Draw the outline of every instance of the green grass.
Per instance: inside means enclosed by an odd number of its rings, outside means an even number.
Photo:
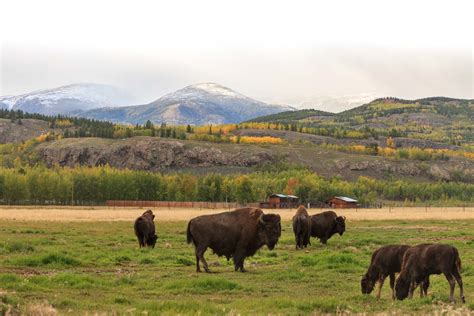
[[[245,262],[248,273],[233,273],[232,261],[214,256],[210,250],[205,254],[213,274],[196,274],[193,247],[185,242],[185,222],[157,223],[159,239],[155,249],[138,249],[133,233],[132,223],[115,222],[107,223],[69,223],[0,221],[0,313],[4,313],[10,308],[19,313],[28,313],[33,306],[51,306],[61,313],[79,314],[100,312],[140,314],[145,311],[152,314],[297,314],[351,312],[356,313],[364,312],[373,313],[389,311],[396,313],[434,313],[447,309],[449,288],[444,276],[432,276],[428,298],[392,302],[387,279],[380,300],[360,293],[360,278],[365,273],[372,251],[383,244],[398,243],[442,242],[458,247],[463,263],[463,275],[467,304],[456,304],[453,308],[467,312],[474,309],[474,221],[372,221],[348,222],[346,235],[331,238],[326,248],[313,239],[313,245],[307,251],[295,250],[290,223],[284,222],[282,237],[274,252],[264,248]]]

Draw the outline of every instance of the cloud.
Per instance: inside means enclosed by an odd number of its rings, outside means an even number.
[[[431,1],[429,7],[422,1],[399,1],[389,4],[378,1],[303,1],[296,3],[289,1],[245,1],[227,2],[207,0],[162,2],[150,1],[81,1],[72,5],[63,1],[47,0],[41,1],[20,1],[2,3],[2,12],[9,12],[0,21],[0,55],[0,94],[15,94],[77,82],[93,82],[113,84],[128,89],[143,102],[148,102],[166,93],[197,82],[218,82],[250,96],[273,102],[301,99],[312,95],[347,94],[374,92],[410,98],[432,95],[444,95],[456,97],[473,97],[473,73],[472,20],[469,0],[449,5],[442,1]]]

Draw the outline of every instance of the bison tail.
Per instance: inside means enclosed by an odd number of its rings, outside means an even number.
[[[301,216],[298,216],[296,219],[295,223],[296,225],[296,232],[298,235],[302,233],[303,227],[304,224],[302,219]]]
[[[458,272],[460,272],[462,268],[461,260],[458,252],[457,248],[453,247],[454,257],[454,266],[453,268],[457,269]]]
[[[187,243],[189,244],[193,242],[193,240],[192,235],[190,230],[191,220],[188,224],[187,229]]]

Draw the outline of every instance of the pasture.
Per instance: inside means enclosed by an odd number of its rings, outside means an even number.
[[[454,210],[450,218],[449,210],[439,211],[439,218],[422,209],[403,212],[404,216],[396,216],[397,211],[385,212],[388,216],[370,217],[362,211],[349,210],[337,212],[348,216],[347,231],[343,236],[333,236],[325,247],[313,238],[312,245],[306,250],[296,250],[290,220],[292,212],[283,211],[282,236],[274,251],[263,248],[254,256],[246,260],[247,273],[234,273],[232,262],[214,255],[209,249],[205,254],[213,274],[195,273],[194,247],[185,243],[186,219],[195,216],[199,210],[155,210],[158,238],[156,249],[139,249],[133,231],[133,221],[143,210],[116,210],[44,209],[0,209],[0,311],[4,312],[77,314],[93,313],[166,314],[244,314],[377,313],[381,312],[402,313],[432,313],[451,311],[465,314],[474,313],[474,219],[471,210]],[[373,294],[368,296],[361,294],[360,281],[368,266],[372,252],[381,245],[397,243],[417,244],[422,242],[436,242],[449,244],[458,247],[463,264],[462,275],[465,286],[466,304],[448,304],[449,285],[443,276],[432,276],[428,298],[419,299],[417,290],[414,300],[391,301],[388,279],[382,291],[382,298],[378,301]],[[55,211],[54,216],[37,218],[35,214],[45,213]],[[82,212],[90,215],[86,218],[74,218]],[[459,292],[456,286],[455,298],[459,301]],[[180,215],[173,217],[168,212],[175,212]],[[205,209],[201,213],[214,212]],[[313,214],[320,210],[309,210]]]

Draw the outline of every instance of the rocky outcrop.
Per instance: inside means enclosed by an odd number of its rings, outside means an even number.
[[[66,139],[51,143],[42,144],[38,149],[40,156],[47,166],[55,165],[72,167],[77,165],[84,166],[91,166],[108,165],[118,168],[127,168],[131,169],[157,171],[178,168],[224,166],[233,166],[248,167],[263,163],[271,162],[274,158],[271,154],[263,149],[248,151],[242,148],[232,152],[226,152],[206,144],[200,145],[191,145],[175,140],[166,140],[148,137],[136,137],[131,139],[117,140],[112,140],[92,138],[86,139]]]
[[[336,168],[340,171],[349,170],[353,171],[370,172],[374,172],[378,174],[389,173],[407,176],[415,176],[420,175],[422,171],[415,163],[411,162],[405,162],[401,163],[397,161],[388,161],[376,159],[366,160],[350,161],[346,159],[339,159],[335,161]]]

